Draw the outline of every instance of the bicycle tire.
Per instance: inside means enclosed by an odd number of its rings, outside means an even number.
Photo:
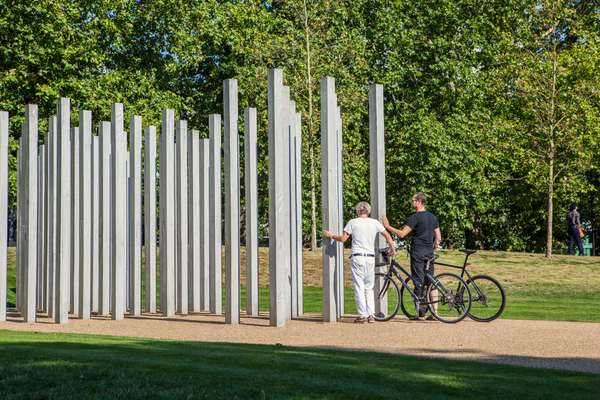
[[[429,285],[426,296],[429,310],[434,318],[441,322],[448,323],[456,323],[461,321],[467,316],[470,309],[472,300],[470,290],[465,281],[457,275],[452,273],[442,273],[434,277],[437,282],[449,279],[445,286],[448,286],[445,293],[437,293],[438,299],[443,295],[442,300],[433,301],[431,292],[437,288],[434,282]],[[440,314],[441,309],[445,309],[446,305],[448,308],[448,312],[453,314],[456,310],[458,315],[453,319]],[[438,303],[437,309],[433,305]],[[463,305],[460,311],[461,304]],[[456,304],[456,308],[453,306]]]
[[[378,321],[383,322],[388,321],[396,316],[400,307],[398,298],[399,300],[400,291],[397,284],[394,279],[388,277],[386,273],[380,273],[375,273],[375,279],[381,278],[384,282],[382,289],[379,293],[375,295],[375,301],[388,294],[390,287],[390,282],[392,286],[392,290],[395,290],[396,294],[395,301],[396,304],[393,307],[391,312],[387,314],[381,313],[375,313],[374,318]],[[388,312],[390,309],[390,295],[387,299],[388,303]],[[392,304],[394,301],[392,299]]]
[[[410,319],[414,318],[417,314],[416,309],[415,300],[410,293],[402,284],[400,287],[400,307],[402,312],[406,317]],[[406,277],[404,281],[408,286],[412,281],[411,277]],[[405,305],[405,295],[408,296],[406,300],[410,301],[410,306]]]
[[[466,281],[467,286],[471,290],[472,302],[468,315],[473,320],[479,322],[490,322],[498,318],[504,311],[506,304],[506,296],[505,291],[501,284],[493,277],[485,275],[475,275]],[[484,316],[481,314],[477,312],[483,308],[478,306],[480,305],[488,306],[489,302],[489,294],[482,293],[484,285],[476,281],[488,281],[492,286],[496,287],[497,292],[495,297],[499,298],[499,305],[496,312],[490,316]],[[492,310],[497,307],[489,308]]]

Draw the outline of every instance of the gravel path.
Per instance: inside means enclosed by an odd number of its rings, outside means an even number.
[[[66,325],[57,325],[48,319],[40,318],[37,324],[25,324],[12,315],[7,322],[0,322],[0,329],[23,331],[99,334],[148,338],[265,344],[371,350],[401,354],[450,358],[535,367],[552,368],[600,374],[600,324],[573,322],[501,320],[486,324],[466,321],[453,325],[431,322],[415,322],[404,319],[397,319],[390,322],[360,325],[351,323],[351,319],[335,324],[321,323],[315,315],[290,322],[281,328],[270,327],[267,315],[255,318],[243,317],[240,326],[225,326],[222,317],[207,315],[178,316],[167,320],[158,315],[145,315],[138,318],[129,317],[122,321],[113,321],[99,317],[89,321],[73,319]]]

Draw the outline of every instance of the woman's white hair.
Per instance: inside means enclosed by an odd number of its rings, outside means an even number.
[[[370,215],[371,211],[371,207],[369,203],[363,201],[356,203],[355,209],[358,214],[362,214],[366,213]]]

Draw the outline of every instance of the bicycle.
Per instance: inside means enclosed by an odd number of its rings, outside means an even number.
[[[395,317],[400,308],[401,290],[396,281],[400,282],[403,290],[410,294],[417,310],[420,306],[426,305],[434,318],[440,322],[449,323],[459,322],[467,316],[471,305],[471,295],[470,290],[465,281],[457,275],[452,273],[444,273],[433,276],[428,272],[436,257],[427,257],[426,276],[427,287],[425,296],[419,297],[411,288],[409,284],[414,278],[392,257],[387,257],[387,248],[379,251],[386,262],[376,263],[375,267],[389,267],[385,273],[380,272],[376,273],[376,279],[382,279],[381,289],[376,297],[376,301],[384,301],[384,308],[374,316],[377,321],[387,321]],[[407,278],[402,278],[401,271]],[[437,288],[437,296],[435,292]]]
[[[505,291],[501,284],[494,278],[490,276],[481,274],[473,275],[468,271],[468,266],[472,265],[467,262],[470,255],[476,253],[476,250],[461,250],[465,255],[465,259],[462,266],[435,261],[435,264],[462,270],[459,278],[465,279],[466,286],[470,292],[472,297],[471,307],[468,313],[469,318],[478,322],[490,322],[496,319],[503,313],[506,303],[506,298]],[[413,317],[416,313],[409,302],[405,305],[404,296],[404,286],[402,286],[400,295],[402,312],[409,318]]]

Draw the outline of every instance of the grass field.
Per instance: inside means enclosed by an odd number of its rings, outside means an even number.
[[[503,318],[520,319],[591,321],[600,321],[600,257],[588,257],[558,256],[548,259],[538,254],[499,252],[481,251],[470,257],[472,272],[492,275],[501,281],[507,292],[507,305]],[[307,251],[304,255],[305,312],[321,312],[322,292],[320,287],[322,278],[321,254]],[[268,310],[268,249],[260,248],[260,302],[262,310]],[[345,304],[347,313],[355,313],[355,307],[352,286],[346,262],[346,300]],[[440,253],[440,261],[462,264],[464,255],[457,251],[445,251]],[[15,288],[15,253],[13,247],[9,251],[9,288]],[[242,248],[241,283],[245,282],[244,253]],[[397,258],[403,265],[408,266],[408,260],[403,252]],[[242,309],[245,302],[244,288],[242,286]],[[14,302],[14,293],[9,292],[9,301]],[[437,271],[444,270],[438,266]]]
[[[161,341],[86,335],[21,333],[0,330],[0,399],[98,399],[109,398],[144,399],[397,399],[424,399],[461,398],[468,399],[597,399],[600,377],[596,375],[459,361],[421,358],[369,352],[338,351],[289,347],[215,343]]]

